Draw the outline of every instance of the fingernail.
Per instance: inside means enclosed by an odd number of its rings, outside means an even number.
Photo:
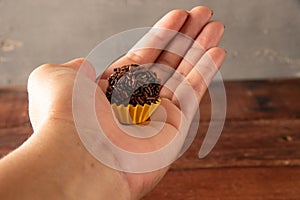
[[[214,11],[212,9],[211,11],[211,16],[215,15],[214,14]]]

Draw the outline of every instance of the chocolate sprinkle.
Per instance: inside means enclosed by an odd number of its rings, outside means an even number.
[[[147,104],[149,105],[152,103],[157,103],[159,98],[159,93],[161,88],[160,81],[157,77],[156,73],[151,71],[146,67],[135,64],[129,64],[131,65],[126,65],[119,68],[115,68],[113,73],[108,79],[109,86],[107,87],[106,95],[111,104],[123,105],[126,106],[130,104],[134,106]]]

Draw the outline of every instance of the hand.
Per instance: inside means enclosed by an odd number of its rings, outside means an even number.
[[[221,65],[225,57],[226,53],[223,49],[217,47],[221,39],[224,32],[224,26],[221,22],[211,21],[212,12],[209,8],[203,7],[196,7],[189,12],[178,10],[170,12],[154,25],[155,30],[150,32],[138,42],[138,43],[131,51],[111,65],[98,79],[98,83],[104,93],[107,87],[107,79],[113,72],[113,68],[133,63],[150,65],[148,63],[155,63],[151,70],[156,71],[164,84],[170,86],[163,88],[160,94],[162,101],[161,105],[167,113],[167,118],[165,122],[158,116],[151,118],[152,121],[164,123],[164,127],[159,134],[145,140],[133,138],[124,133],[113,121],[111,116],[107,118],[107,121],[101,124],[102,128],[107,124],[117,131],[112,132],[106,131],[111,141],[116,145],[128,151],[143,153],[155,151],[163,147],[178,134],[178,129],[182,128],[186,130],[182,136],[182,142],[183,142],[190,124],[195,114],[190,111],[195,111],[211,80]],[[147,174],[136,174],[124,173],[126,180],[130,183],[133,193],[141,194],[142,186],[148,186],[142,194],[147,193],[163,176],[169,167],[164,168]],[[148,48],[146,47],[163,47],[162,49],[170,49],[178,53],[177,55],[173,53],[158,49]],[[190,38],[190,41],[180,35],[175,36],[169,30],[181,33]],[[174,156],[176,156],[180,150],[182,143],[173,149]],[[182,123],[181,118],[183,114],[186,120],[185,127],[179,127]],[[166,69],[160,69],[166,66],[170,67]],[[188,83],[192,90],[185,84]],[[194,44],[188,43],[194,40]],[[194,102],[191,100],[196,97]],[[169,90],[172,88],[173,92]]]
[[[178,104],[184,93],[184,87],[180,90],[181,82],[176,85],[179,89],[175,93],[163,87],[160,95],[163,99],[161,104],[167,113],[167,119],[164,128],[155,136],[145,140],[131,137],[126,134],[119,128],[114,120],[109,103],[104,95],[105,81],[108,75],[112,73],[112,69],[127,64],[136,63],[140,64],[149,63],[160,63],[171,67],[176,73],[164,77],[163,82],[167,84],[169,80],[173,80],[177,73],[182,75],[193,89],[198,103],[199,103],[207,87],[207,83],[212,79],[216,69],[220,67],[225,57],[225,51],[217,47],[224,31],[224,26],[221,22],[210,21],[212,11],[205,7],[197,7],[188,12],[180,10],[172,11],[158,21],[154,27],[181,32],[193,39],[202,47],[202,51],[187,46],[182,48],[188,55],[192,55],[193,62],[188,62],[180,56],[168,52],[155,49],[145,49],[132,51],[117,61],[98,79],[100,87],[97,88],[95,71],[91,65],[83,59],[78,59],[61,65],[49,64],[41,66],[31,74],[28,84],[30,117],[35,133],[23,146],[0,162],[0,168],[10,162],[10,169],[0,171],[0,178],[10,175],[15,178],[19,165],[14,160],[19,158],[25,171],[29,168],[31,172],[27,174],[22,174],[23,180],[28,182],[22,185],[24,193],[34,188],[40,188],[36,195],[40,197],[46,194],[57,194],[57,190],[63,190],[67,198],[90,199],[104,198],[109,199],[137,199],[142,197],[156,185],[166,172],[168,167],[148,173],[138,174],[117,171],[104,165],[90,155],[81,142],[74,123],[72,103],[74,80],[78,79],[77,72],[81,67],[79,78],[85,87],[96,88],[96,109],[99,122],[110,140],[116,145],[123,149],[134,152],[149,152],[161,148],[177,134],[180,122],[180,116],[184,115],[188,123],[194,116],[186,111],[196,105],[185,106]],[[141,41],[141,44],[147,44],[158,41],[164,45],[177,45],[176,37],[171,37],[167,34],[154,35]],[[213,66],[202,65],[201,60],[208,57],[214,62]],[[90,96],[82,94],[82,102],[89,101]],[[0,184],[0,188],[7,189],[8,180],[4,186]],[[205,74],[198,73],[203,66]],[[180,149],[180,145],[174,151],[175,155]],[[86,126],[87,131],[95,131]],[[19,193],[25,199],[26,195]],[[85,89],[81,93],[86,94]],[[22,159],[25,155],[27,160]],[[49,188],[54,185],[58,187]],[[51,199],[51,195],[47,197]]]

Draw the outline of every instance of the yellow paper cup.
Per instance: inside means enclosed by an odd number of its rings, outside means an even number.
[[[143,105],[145,106],[138,105],[134,106],[130,104],[127,106],[125,106],[122,104],[118,106],[115,104],[113,104],[111,105],[115,115],[119,122],[123,124],[137,124],[145,122],[154,112],[160,104],[161,102],[160,98],[157,103],[151,103],[151,105],[145,104]]]

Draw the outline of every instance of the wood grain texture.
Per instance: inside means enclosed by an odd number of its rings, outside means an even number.
[[[246,120],[263,119],[300,118],[300,79],[291,79],[289,80],[272,80],[250,81],[230,81],[224,83],[227,97],[227,111],[226,120]],[[201,102],[200,109],[201,107],[201,118],[204,122],[210,119],[210,99],[207,92]],[[211,91],[218,91],[220,87],[218,84],[212,84],[210,87],[214,89]]]
[[[238,81],[225,82],[227,101],[227,109],[225,125],[221,137],[211,153],[201,161],[197,155],[210,122],[210,114],[211,106],[209,94],[205,95],[200,106],[201,114],[200,126],[196,138],[187,152],[171,166],[171,170],[155,189],[143,199],[185,199],[189,200],[204,199],[278,199],[300,199],[300,151],[300,79],[286,80]],[[28,113],[28,104],[26,88],[0,88],[0,158],[19,146],[32,134]],[[212,84],[213,91],[220,89],[218,84]],[[215,123],[221,119],[214,119]]]
[[[231,81],[225,82],[225,86],[227,98],[227,113],[226,120],[246,120],[261,119],[300,118],[300,79],[292,79],[290,80],[284,80],[244,81],[240,82],[236,81]],[[10,127],[21,126],[29,123],[28,112],[27,113],[28,105],[28,100],[26,88],[0,88],[0,103],[1,107],[0,112],[0,128],[5,128]],[[201,121],[210,121],[210,112],[211,108],[209,96],[207,92],[200,105],[201,115]],[[217,91],[219,86],[218,84],[211,84],[212,91]]]
[[[22,87],[20,88],[1,88],[0,91],[0,107],[1,105],[0,114],[0,129],[2,128],[17,127],[27,125],[29,124],[28,110],[28,99],[27,95],[26,88]]]
[[[198,153],[208,126],[208,123],[202,123],[197,136],[190,148],[183,156],[172,165],[172,169],[210,168],[233,167],[243,167],[250,166],[254,167],[265,166],[300,166],[300,119],[282,119],[280,120],[263,120],[241,121],[227,121],[218,142],[211,153],[203,159],[198,159]]]
[[[186,200],[300,200],[300,192],[299,188],[300,184],[300,167],[290,168],[233,168],[211,169],[186,170],[176,171],[169,171],[162,181],[157,186],[153,191],[146,196],[143,200],[163,199]]]
[[[29,126],[24,126],[22,127],[4,128],[0,129],[0,158],[6,155],[13,150],[20,146],[23,142],[27,140],[28,138],[32,133],[32,128]]]

